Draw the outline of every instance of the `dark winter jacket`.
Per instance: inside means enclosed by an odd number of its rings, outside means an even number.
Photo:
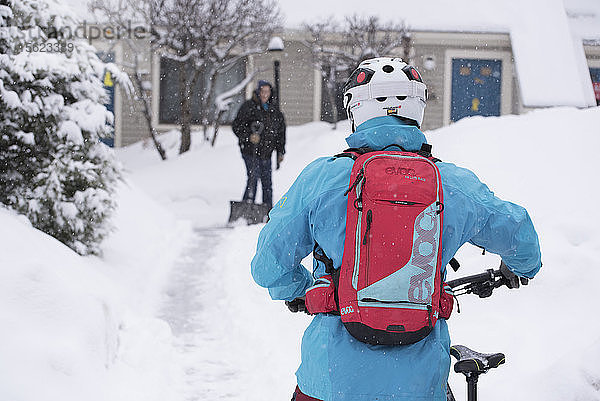
[[[263,159],[269,159],[274,149],[279,154],[285,154],[286,126],[284,116],[279,110],[272,105],[272,96],[268,102],[268,109],[265,110],[259,99],[257,92],[255,91],[251,99],[242,104],[232,124],[233,131],[238,138],[241,151],[243,155],[256,155]],[[256,145],[250,142],[250,136],[253,132],[253,128],[260,136],[260,142]]]

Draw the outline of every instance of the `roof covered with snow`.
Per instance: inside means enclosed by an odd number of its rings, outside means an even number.
[[[370,2],[367,10],[362,0],[307,0],[300,2],[293,0],[279,0],[286,27],[299,27],[305,22],[331,15],[342,16],[356,14],[378,14],[384,21],[404,19],[412,30],[463,32],[501,32],[510,34],[523,105],[531,107],[565,105],[581,107],[595,105],[593,90],[581,41],[600,41],[600,0],[480,0],[476,2],[469,0],[422,0],[410,3],[404,2]],[[557,70],[570,72],[557,74]]]
[[[596,104],[591,80],[581,38],[571,32],[568,17],[561,0],[528,0],[515,7],[513,17],[510,24],[510,32],[515,65],[517,71],[523,104],[532,107],[563,105],[584,107]]]

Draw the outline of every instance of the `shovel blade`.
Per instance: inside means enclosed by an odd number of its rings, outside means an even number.
[[[267,205],[248,202],[230,201],[230,207],[231,207],[229,219],[229,223],[232,223],[240,219],[245,219],[248,225],[252,224],[265,223],[268,219],[268,213],[271,208]]]

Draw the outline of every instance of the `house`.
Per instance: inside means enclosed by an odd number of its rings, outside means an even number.
[[[418,69],[429,88],[429,100],[425,113],[423,130],[435,129],[468,116],[494,116],[523,113],[536,108],[559,106],[588,107],[600,104],[600,7],[566,9],[560,0],[528,0],[503,8],[468,15],[460,14],[453,8],[446,11],[437,9],[426,18],[416,9],[406,17],[411,33],[410,63]],[[341,95],[334,106],[329,104],[324,93],[322,74],[311,63],[309,51],[303,42],[307,34],[300,28],[289,28],[276,34],[283,39],[284,51],[269,52],[249,57],[218,78],[217,85],[220,91],[228,90],[252,71],[260,71],[245,93],[237,96],[230,110],[225,116],[225,121],[231,121],[244,98],[250,96],[257,79],[273,81],[274,61],[280,64],[280,102],[289,126],[331,119],[331,106],[341,110]],[[150,46],[146,43],[147,54],[141,60],[144,72],[145,88],[152,97],[152,123],[160,131],[177,128],[177,65],[157,54],[150,54]],[[141,103],[129,98],[117,89],[114,93],[113,108],[115,112],[115,146],[123,146],[148,137],[148,126],[143,116]],[[104,40],[95,40],[93,44],[100,50],[108,53],[119,64],[130,65],[134,62],[122,43],[114,43]],[[338,78],[340,88],[345,78],[343,71]]]

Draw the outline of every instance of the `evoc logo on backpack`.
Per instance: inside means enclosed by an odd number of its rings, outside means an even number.
[[[438,228],[439,226],[436,211],[431,209],[418,216],[415,222],[415,230],[416,238],[413,247],[413,251],[410,263],[423,271],[415,275],[410,278],[410,285],[408,293],[408,297],[409,301],[419,303],[430,301],[433,295],[432,281],[434,273],[435,263],[431,264],[434,258],[437,254],[439,232]],[[425,223],[428,219],[430,223]]]
[[[411,168],[399,167],[398,168],[392,167],[387,167],[385,170],[386,174],[391,175],[395,174],[396,175],[414,175],[416,174],[415,170]]]
[[[342,315],[346,315],[354,312],[354,310],[352,306],[348,306],[340,309],[340,314]]]

